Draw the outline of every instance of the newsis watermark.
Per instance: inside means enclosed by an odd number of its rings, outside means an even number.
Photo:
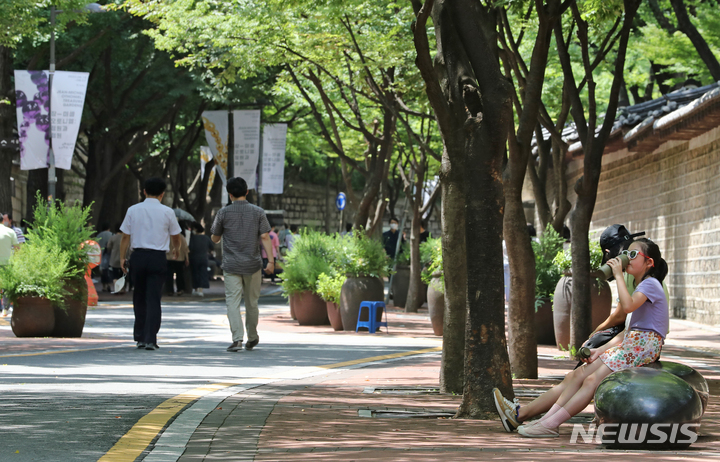
[[[645,423],[605,423],[598,426],[594,424],[585,425],[581,424],[574,424],[570,441],[571,445],[578,443],[578,437],[583,443],[606,444],[691,444],[696,442],[698,438],[697,429],[700,425],[699,423],[655,423],[651,424]]]

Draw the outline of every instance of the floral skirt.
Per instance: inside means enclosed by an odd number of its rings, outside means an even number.
[[[633,367],[639,367],[654,362],[659,358],[662,347],[663,341],[662,337],[656,332],[630,330],[625,337],[624,341],[620,345],[610,348],[600,355],[599,359],[614,372]]]

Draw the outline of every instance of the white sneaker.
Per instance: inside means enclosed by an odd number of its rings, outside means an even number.
[[[521,426],[518,430],[519,434],[525,437],[536,438],[555,438],[559,437],[559,432],[558,428],[548,428],[540,423],[535,425],[529,426],[530,425]]]

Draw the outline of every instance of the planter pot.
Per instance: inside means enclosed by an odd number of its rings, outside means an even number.
[[[381,279],[374,277],[352,277],[348,276],[342,287],[340,309],[344,331],[355,331],[357,323],[360,303],[363,301],[384,301],[384,285]],[[378,320],[381,320],[382,312],[377,311]]]
[[[444,293],[435,287],[439,287],[440,283],[439,279],[435,278],[428,286],[427,295],[428,311],[434,334],[437,336],[443,336],[444,311],[445,307],[444,300]]]
[[[63,309],[58,306],[54,306],[55,325],[51,335],[54,337],[81,337],[83,331],[88,305],[88,287],[84,278],[76,281],[71,281],[66,284],[66,288],[71,294],[65,298],[65,303],[66,309]]]
[[[536,331],[536,339],[538,344],[545,345],[555,345],[556,343],[553,318],[553,304],[549,298],[544,298],[541,305],[536,309],[534,318]]]
[[[410,280],[410,266],[397,266],[396,273],[393,277],[392,288],[394,306],[399,307],[405,307],[407,298]]]
[[[335,303],[331,302],[326,302],[327,315],[329,319],[331,325],[335,331],[342,331],[343,329],[342,318],[340,312],[339,305]]]
[[[568,276],[563,276],[557,284],[554,295],[553,318],[555,337],[558,348],[567,350],[570,342],[570,328],[572,297],[572,277]],[[593,328],[597,326],[609,316],[612,306],[612,296],[609,284],[604,280],[599,291],[596,285],[595,279],[591,291],[592,315],[592,324]]]
[[[316,294],[308,291],[294,294],[290,297],[295,299],[294,304],[294,310],[297,317],[298,324],[304,326],[325,325],[329,324],[327,312],[326,302]]]
[[[290,313],[291,319],[295,320],[297,319],[294,308],[295,298],[291,295],[288,300],[289,300]]]
[[[55,323],[54,307],[51,301],[47,299],[39,297],[20,297],[15,301],[11,321],[12,332],[18,337],[46,337],[51,335],[53,331]]]

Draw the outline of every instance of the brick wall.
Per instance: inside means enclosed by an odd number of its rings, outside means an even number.
[[[711,325],[720,324],[720,126],[688,141],[668,141],[651,153],[632,153],[624,150],[604,156],[597,200],[590,229],[599,232],[613,223],[625,224],[631,232],[646,231],[647,236],[658,244],[669,267],[669,273],[666,279],[670,295],[670,307],[673,316]],[[569,185],[573,185],[579,176],[583,161],[575,161],[569,165],[568,175]],[[575,202],[574,193],[570,187],[570,201]]]

